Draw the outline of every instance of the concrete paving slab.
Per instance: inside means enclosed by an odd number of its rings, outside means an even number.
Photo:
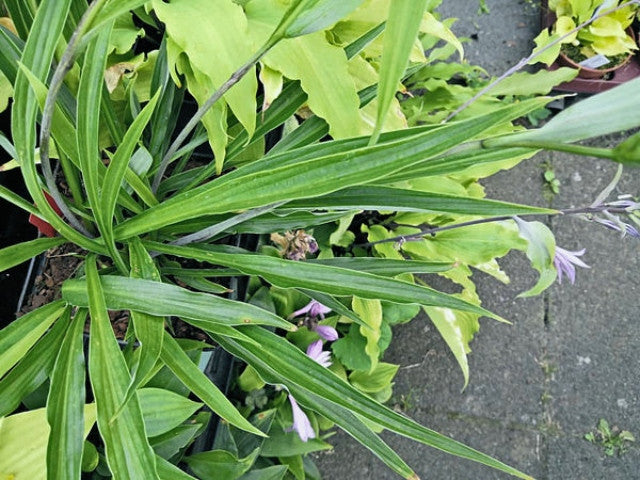
[[[620,456],[606,456],[599,446],[587,442],[581,437],[565,437],[550,438],[548,447],[549,451],[548,480],[581,480],[622,479],[631,480],[640,478],[640,449],[631,449],[626,453]]]
[[[459,19],[452,28],[453,32],[460,37],[466,37],[471,40],[465,44],[465,56],[470,63],[482,66],[490,75],[499,75],[530,54],[534,44],[532,39],[536,37],[540,30],[540,23],[539,2],[528,0],[488,0],[486,2],[491,14],[476,15],[479,3],[477,0],[459,0],[455,1],[444,1],[438,10],[442,14],[442,18],[454,17]]]
[[[480,420],[461,416],[434,414],[423,411],[414,411],[413,418],[433,429],[463,442],[537,478],[541,478],[545,468],[540,433],[536,431],[510,427],[504,423]],[[421,479],[490,480],[506,480],[514,477],[477,463],[456,457],[398,436],[385,433],[383,437],[403,458]],[[400,478],[361,446],[344,434],[339,434],[334,440],[335,447],[333,451],[316,455],[315,460],[320,464],[325,478],[335,480],[360,479],[390,480]]]

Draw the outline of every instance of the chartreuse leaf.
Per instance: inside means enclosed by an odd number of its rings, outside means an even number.
[[[365,322],[366,326],[360,326],[360,334],[366,338],[367,342],[364,350],[371,362],[370,371],[372,371],[377,367],[380,350],[378,344],[381,335],[382,317],[382,308],[380,300],[374,299],[363,299],[354,296],[352,302],[352,308],[355,314]]]
[[[554,254],[556,245],[554,236],[547,226],[540,222],[527,222],[515,217],[516,223],[519,229],[520,237],[526,241],[526,247],[522,248],[531,262],[533,267],[540,272],[540,276],[536,285],[529,290],[520,294],[519,297],[525,297],[538,295],[551,285],[556,278],[557,273],[553,263]]]
[[[415,0],[411,1],[399,0],[392,0],[389,9],[389,13],[385,28],[384,44],[381,62],[377,96],[378,102],[378,110],[374,130],[372,134],[370,144],[376,144],[392,100],[394,97],[409,60],[410,53],[418,33],[425,8],[426,0]]]
[[[228,422],[240,429],[261,436],[265,436],[262,432],[249,423],[235,408],[226,397],[197,367],[169,334],[165,332],[165,338],[162,347],[161,359],[170,370],[197,396],[213,411]]]
[[[0,271],[6,270],[14,266],[24,262],[44,252],[49,249],[60,245],[66,242],[65,238],[57,237],[52,238],[41,238],[13,245],[0,249]]]
[[[182,396],[168,390],[157,388],[142,388],[137,391],[137,395],[144,419],[147,436],[152,437],[165,433],[176,427],[185,421],[201,407],[201,403],[194,402]]]
[[[56,322],[51,328],[29,351],[20,361],[0,382],[0,417],[7,415],[18,407],[23,397],[34,391],[48,379],[68,325],[62,322]]]
[[[118,239],[126,238],[181,221],[209,214],[218,214],[267,205],[277,202],[324,195],[344,188],[382,179],[404,168],[429,162],[434,157],[496,125],[518,117],[546,103],[548,98],[539,98],[507,106],[474,118],[450,124],[399,140],[368,147],[346,148],[343,143],[328,142],[300,149],[306,155],[301,158],[301,151],[294,150],[247,165],[196,188],[175,196],[159,205],[123,222],[114,230]],[[319,157],[313,154],[318,151],[324,152]]]
[[[47,476],[47,444],[49,440],[50,430],[47,420],[47,412],[45,408],[42,408],[0,418],[0,479],[15,479],[44,480]],[[85,438],[93,426],[96,420],[96,404],[86,404],[84,408],[83,416],[84,420],[80,425],[82,432],[81,438]],[[73,479],[65,476],[56,478]],[[82,444],[79,451],[82,453]],[[62,455],[60,460],[64,461]]]
[[[640,164],[640,133],[636,133],[628,138],[613,149],[613,160],[623,164]]]
[[[13,321],[6,327],[0,331],[0,378],[15,365],[59,317],[65,309],[64,302],[60,301],[54,301],[31,312]]]
[[[114,477],[159,479],[156,469],[155,455],[146,437],[144,421],[138,400],[135,396],[123,407],[119,415],[115,416],[124,398],[127,388],[131,381],[124,357],[116,340],[108,314],[100,278],[96,267],[95,256],[90,255],[85,265],[87,278],[86,285],[91,322],[89,353],[89,374],[97,406],[99,430],[105,444],[105,452],[108,465]]]
[[[47,447],[47,478],[54,479],[64,478],[69,479],[80,479],[83,450],[84,434],[85,378],[85,360],[83,346],[83,334],[87,313],[86,309],[79,309],[71,320],[69,307],[59,321],[68,325],[67,331],[58,354],[51,377],[51,384],[47,401],[47,420],[51,428],[51,433]]]
[[[173,246],[150,242],[144,242],[151,250],[226,266],[250,275],[258,275],[272,284],[282,288],[303,288],[339,296],[358,296],[364,299],[385,300],[397,303],[443,306],[497,318],[501,318],[477,306],[438,291],[399,280],[379,276],[364,272],[306,262],[298,262],[261,255],[220,253],[195,247]],[[74,285],[75,291],[79,281],[67,281],[64,285]]]
[[[253,323],[272,326],[289,330],[296,330],[295,325],[265,310],[252,305],[234,301],[206,293],[195,292],[170,284],[141,279],[110,275],[102,278],[102,289],[106,304],[111,310],[133,310],[157,316],[178,316],[198,322],[198,327],[215,329],[218,325],[229,326]],[[88,285],[86,280],[72,279],[63,284],[63,298],[69,303],[79,306],[87,306],[90,300],[87,293]]]
[[[263,57],[262,62],[272,69],[280,72],[287,78],[300,80],[302,89],[307,93],[309,106],[314,113],[327,121],[330,127],[330,133],[335,139],[361,135],[361,120],[358,112],[360,103],[353,78],[349,74],[346,55],[343,49],[329,43],[323,31],[310,34],[281,41],[276,45]],[[256,45],[261,45],[267,41],[277,24],[286,7],[283,3],[276,0],[254,0],[245,6],[250,28],[249,32]]]
[[[281,424],[276,422],[269,431],[269,437],[265,439],[260,452],[260,456],[271,457],[279,457],[299,455],[304,455],[316,451],[328,450],[332,448],[330,444],[318,438],[311,438],[304,442],[300,438],[297,433],[292,431],[286,432],[283,428]]]
[[[194,473],[202,478],[222,478],[230,480],[235,480],[250,469],[261,450],[257,449],[245,458],[238,458],[230,452],[223,450],[216,450],[198,453],[190,456],[183,459]]]
[[[478,316],[467,312],[461,312],[452,310],[447,308],[431,307],[425,307],[424,310],[442,337],[453,354],[462,372],[464,381],[463,386],[463,390],[467,386],[469,379],[469,368],[467,355],[470,351],[469,344],[479,327]]]
[[[393,378],[394,378],[400,366],[383,362],[379,362],[376,367],[369,372],[357,371],[352,372],[349,376],[350,383],[362,391],[368,393],[373,393],[378,392],[390,386]]]
[[[546,70],[542,69],[535,73],[523,72],[513,74],[494,86],[491,90],[491,95],[497,96],[502,95],[530,95],[537,94],[544,95],[548,93],[558,84],[572,80],[578,75],[578,70],[566,67],[562,67],[555,70]]]
[[[329,403],[348,409],[353,413],[394,432],[452,454],[479,462],[523,479],[530,479],[530,477],[484,454],[418,424],[412,420],[384,406],[360,392],[327,369],[321,366],[287,341],[261,327],[237,327],[253,340],[260,342],[260,347],[219,336],[213,336],[224,348],[256,368],[264,379],[270,383],[278,383],[285,384],[293,394],[306,393],[319,396]],[[331,413],[319,408],[319,413],[329,418]]]
[[[247,20],[240,5],[227,0],[175,0],[169,3],[158,0],[153,0],[153,7],[156,14],[165,25],[174,48],[170,56],[175,65],[177,58],[178,50],[187,56],[193,75],[190,79],[210,88],[207,97],[229,79],[232,73],[242,66],[254,53],[249,37]],[[249,72],[224,95],[224,100],[251,136],[255,128],[257,80],[252,67]],[[212,145],[216,154],[216,160],[221,168],[226,140],[221,144]],[[222,115],[224,110],[216,110],[216,115]],[[203,104],[206,98],[198,98],[199,103]],[[223,121],[222,117],[218,116],[217,123]]]

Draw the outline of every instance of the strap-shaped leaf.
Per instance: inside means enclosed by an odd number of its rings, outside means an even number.
[[[31,312],[15,320],[6,327],[0,331],[0,378],[13,367],[60,316],[65,308],[64,302],[60,301],[54,301]]]
[[[446,213],[489,216],[538,214],[554,214],[554,210],[493,200],[417,191],[386,187],[365,186],[367,187],[351,187],[325,196],[298,200],[286,204],[286,208],[334,208],[376,210],[383,210]]]
[[[226,421],[240,429],[261,436],[265,435],[255,427],[239,413],[226,397],[197,367],[169,334],[165,332],[165,337],[162,348],[161,358],[164,363],[180,380],[186,386],[214,412]]]
[[[99,430],[105,443],[105,453],[110,470],[115,478],[144,478],[155,479],[159,478],[156,471],[155,456],[147,440],[141,411],[137,398],[133,397],[124,407],[119,415],[115,416],[124,398],[130,379],[125,360],[113,332],[107,310],[105,300],[95,262],[95,258],[92,254],[87,260],[86,265],[88,302],[91,318],[91,324],[89,354],[89,368],[90,378],[97,406]]]
[[[252,305],[234,301],[213,295],[191,291],[174,285],[141,279],[113,276],[104,276],[101,281],[107,307],[112,310],[134,310],[158,316],[176,316],[199,321],[202,326],[209,324],[214,328],[219,325],[226,326],[250,324],[262,324],[290,330],[297,329],[294,325],[263,309]],[[85,306],[89,305],[88,287],[87,280],[67,280],[63,285],[63,298],[72,305]]]
[[[393,276],[405,273],[436,273],[450,270],[454,264],[438,261],[431,262],[427,261],[386,259],[370,257],[334,257],[332,258],[307,260],[307,262],[353,270],[361,271],[384,276]]]
[[[398,303],[437,306],[472,312],[500,320],[500,317],[480,307],[453,296],[425,287],[394,279],[379,276],[364,272],[314,263],[293,261],[261,255],[220,253],[196,247],[189,247],[165,245],[154,242],[144,242],[148,249],[159,252],[208,262],[236,269],[247,274],[260,276],[274,285],[284,288],[303,288],[339,296],[356,296],[368,299],[379,299]]]
[[[399,83],[407,66],[411,50],[416,39],[425,8],[426,0],[391,0],[389,7],[389,13],[385,28],[385,33],[378,86],[378,107],[375,125],[371,140],[372,144],[376,143],[393,98],[398,88]]]
[[[0,382],[0,417],[6,416],[17,408],[24,397],[34,391],[48,379],[67,327],[64,322],[56,322],[53,326],[20,361]]]
[[[36,128],[36,117],[38,104],[24,72],[18,72],[14,87],[14,102],[12,108],[12,136],[27,189],[45,220],[63,236],[87,249],[104,250],[98,243],[87,238],[65,223],[49,204],[43,193],[35,162]],[[65,22],[71,0],[44,0],[40,4],[24,49],[21,61],[22,65],[33,73],[34,77],[43,82],[48,75],[53,55]]]
[[[261,347],[256,347],[233,340],[216,336],[215,338],[224,348],[253,366],[255,364],[263,367],[260,373],[265,381],[285,384],[288,388],[299,389],[320,397],[331,403],[338,405],[377,424],[394,432],[451,454],[479,462],[523,479],[532,479],[529,476],[489,456],[427,428],[404,416],[380,404],[345,382],[332,372],[320,365],[286,340],[260,327],[237,327],[251,338],[261,343]],[[270,370],[265,369],[266,364]],[[270,376],[271,371],[275,376]]]
[[[138,360],[133,371],[133,377],[127,389],[122,405],[126,404],[137,389],[154,369],[161,352],[164,330],[164,318],[132,310],[130,314],[136,336],[140,343]],[[145,278],[160,281],[160,276],[153,261],[136,237],[129,242],[131,273],[132,278]]]
[[[267,205],[285,200],[292,200],[323,195],[348,187],[381,179],[403,168],[422,163],[479,134],[491,127],[517,117],[547,102],[546,98],[531,100],[508,106],[482,116],[437,128],[405,139],[374,146],[344,151],[320,157],[314,157],[313,150],[326,150],[326,145],[309,147],[306,151],[308,158],[301,161],[296,150],[279,155],[280,166],[274,167],[267,162],[256,162],[168,200],[121,224],[115,229],[116,237],[122,239],[197,216],[217,214]]]
[[[152,116],[154,109],[159,97],[160,91],[158,91],[150,100],[134,120],[110,161],[109,165],[102,181],[102,185],[99,203],[99,208],[103,218],[105,231],[102,233],[105,237],[105,241],[113,242],[113,225],[112,220],[119,192],[128,167],[131,156],[141,137],[143,131]],[[112,252],[116,250],[115,243],[111,247]]]
[[[21,243],[0,249],[0,272],[8,269],[14,266],[24,262],[44,252],[49,249],[60,245],[66,242],[65,238],[57,237],[52,238],[41,238]]]
[[[68,328],[57,357],[51,378],[51,385],[47,401],[47,419],[51,429],[47,446],[47,479],[80,479],[84,437],[85,381],[85,360],[83,348],[83,334],[87,313],[86,309],[80,309],[71,321],[69,309],[59,321],[67,324]]]

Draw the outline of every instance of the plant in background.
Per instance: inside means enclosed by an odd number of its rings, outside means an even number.
[[[561,52],[576,63],[593,69],[600,68],[609,68],[626,62],[628,58],[638,47],[634,37],[628,30],[637,14],[640,4],[636,1],[616,0],[612,1],[600,0],[583,1],[579,0],[557,0],[549,2],[549,10],[555,13],[556,19],[550,31],[545,28],[535,40],[537,47],[541,48],[561,38],[560,42],[548,50],[538,59],[549,65],[554,62]]]
[[[635,441],[634,435],[630,432],[626,430],[621,430],[617,427],[611,428],[606,420],[602,417],[599,421],[595,432],[590,432],[584,435],[584,438],[591,443],[600,445],[603,449],[606,456],[611,456],[617,455],[620,456],[627,452],[630,443]]]
[[[0,249],[2,271],[60,244],[71,244],[83,263],[62,286],[62,297],[18,318],[0,332],[0,473],[38,478],[79,478],[83,468],[98,478],[192,478],[181,466],[202,478],[239,478],[246,474],[261,478],[317,476],[305,453],[328,447],[319,433],[335,423],[402,477],[416,479],[415,473],[377,434],[384,429],[525,479],[528,475],[419,424],[385,406],[397,367],[381,361],[394,324],[409,321],[422,308],[438,326],[465,372],[467,343],[480,315],[503,320],[482,307],[469,276],[473,266],[505,279],[494,260],[514,247],[525,250],[542,277],[529,294],[539,293],[555,279],[553,236],[537,222],[526,222],[518,217],[564,212],[485,199],[476,180],[528,157],[541,148],[573,151],[637,164],[637,136],[610,150],[571,143],[640,125],[637,80],[569,109],[540,129],[523,131],[511,122],[549,103],[550,97],[492,103],[490,107],[443,124],[408,127],[395,97],[400,81],[416,71],[407,62],[425,62],[418,33],[460,46],[447,27],[425,8],[428,2],[299,0],[286,7],[275,0],[220,0],[124,1],[44,0],[38,6],[5,0],[14,30],[0,27],[0,68],[13,89],[11,137],[0,139],[21,172],[31,200],[1,187],[0,196],[41,220],[57,235]],[[247,363],[238,379],[240,400],[224,394],[197,367],[203,350],[215,344]],[[463,285],[462,294],[450,295],[431,288],[416,274],[441,273]],[[125,311],[128,319],[123,349],[116,340],[109,313]],[[206,341],[176,338],[177,319],[204,332]],[[203,404],[222,420],[211,443],[201,436],[210,416]],[[602,204],[589,212],[634,215],[635,206]],[[26,458],[20,445],[33,438],[34,456]],[[239,280],[248,280],[248,297],[239,296]],[[29,399],[36,390],[44,400],[38,409]],[[84,355],[83,332],[88,324],[88,355]],[[206,444],[206,451],[189,451],[193,442]],[[84,389],[87,370],[92,396]],[[14,413],[23,404],[33,410]]]

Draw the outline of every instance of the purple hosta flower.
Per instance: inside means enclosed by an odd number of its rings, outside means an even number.
[[[558,274],[558,282],[561,283],[563,274],[565,274],[573,285],[575,282],[575,265],[584,268],[591,268],[577,257],[584,255],[585,249],[578,251],[569,251],[557,246],[555,249],[555,254],[553,262]]]
[[[292,429],[296,431],[298,435],[303,442],[307,442],[311,438],[315,438],[316,436],[315,432],[311,425],[309,419],[302,409],[298,405],[293,396],[289,393],[288,398],[291,405],[293,417],[293,424]]]
[[[272,233],[270,237],[272,242],[280,247],[279,253],[283,257],[291,260],[298,261],[306,259],[306,253],[316,253],[318,250],[318,244],[314,238],[303,230],[296,230],[295,232],[287,231],[282,236],[278,233]]]
[[[640,238],[640,232],[633,226],[627,223],[620,221],[615,221],[606,219],[598,218],[594,218],[595,222],[603,225],[608,228],[622,233],[622,236],[627,235],[627,234],[635,238]]]
[[[308,356],[322,366],[328,368],[332,363],[330,359],[331,355],[330,351],[323,351],[323,344],[322,340],[318,340],[313,342],[307,347],[306,354]]]
[[[311,300],[306,306],[292,313],[291,317],[296,317],[301,315],[305,315],[305,317],[301,324],[306,325],[309,329],[316,332],[319,336],[328,341],[334,341],[338,339],[338,333],[334,327],[327,325],[318,325],[318,318],[323,320],[325,314],[331,312],[331,309],[327,307],[315,300]]]
[[[305,314],[305,317],[309,318],[318,319],[316,318],[324,319],[324,314],[331,312],[330,308],[325,306],[319,302],[312,299],[306,306],[298,310],[293,312],[291,316],[296,317]]]

